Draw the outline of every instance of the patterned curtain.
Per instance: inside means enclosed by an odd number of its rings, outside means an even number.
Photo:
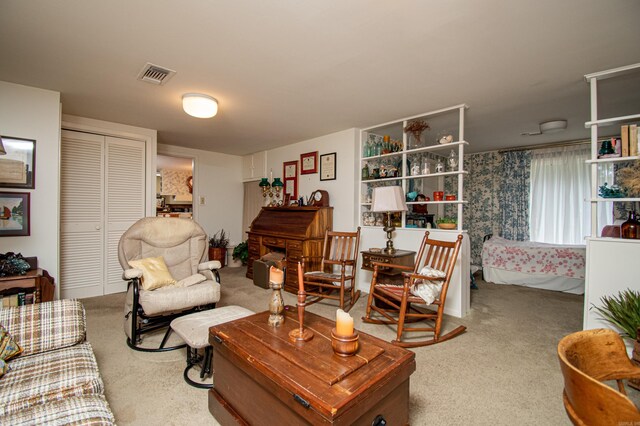
[[[502,219],[502,237],[510,240],[529,241],[529,202],[530,186],[531,164],[531,151],[511,151],[503,154],[502,171],[502,181],[500,193],[500,207]]]
[[[465,175],[464,186],[464,198],[469,202],[463,208],[464,228],[468,230],[471,247],[471,263],[475,265],[481,265],[481,255],[484,236],[488,234],[499,235],[501,218],[499,202],[501,178],[500,173],[502,169],[502,155],[496,151],[465,155],[465,168],[469,173]]]

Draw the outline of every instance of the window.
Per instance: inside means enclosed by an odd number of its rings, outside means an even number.
[[[560,244],[585,244],[585,237],[590,234],[591,217],[589,200],[591,196],[590,187],[590,168],[585,162],[590,156],[590,145],[578,145],[559,148],[545,149],[532,152],[531,168],[530,215],[530,237],[532,241]],[[608,215],[611,216],[611,208]]]

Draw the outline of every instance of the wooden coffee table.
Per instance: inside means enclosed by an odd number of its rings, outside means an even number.
[[[379,424],[396,425],[408,424],[409,398],[409,377],[415,370],[414,353],[361,332],[359,340],[360,346],[358,353],[351,357],[339,357],[332,352],[329,332],[336,326],[334,322],[309,312],[305,313],[305,327],[313,330],[315,338],[303,344],[295,344],[289,341],[288,332],[298,327],[296,308],[286,307],[284,326],[276,328],[267,325],[269,312],[264,312],[210,328],[209,340],[213,347],[214,386],[209,393],[209,410],[221,425],[236,424],[308,424],[373,425],[377,417]]]

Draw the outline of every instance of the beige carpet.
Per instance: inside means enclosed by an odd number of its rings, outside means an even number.
[[[557,342],[564,335],[582,329],[582,296],[519,287],[488,284],[480,281],[478,290],[472,290],[471,314],[462,319],[446,318],[445,331],[463,323],[468,329],[466,333],[452,340],[433,346],[415,349],[417,370],[411,377],[410,419],[412,425],[560,425],[569,424],[562,403],[563,384],[556,353]],[[119,425],[155,425],[216,424],[208,411],[206,390],[193,388],[184,382],[182,375],[185,364],[185,350],[163,353],[144,353],[134,351],[127,347],[122,326],[123,294],[83,299],[87,312],[89,340],[93,346],[105,385],[107,397]],[[257,311],[267,310],[270,290],[260,288],[244,277],[245,268],[223,268],[222,273],[222,296],[219,306],[236,304]],[[388,340],[394,337],[394,330],[386,326],[363,324],[360,318],[364,314],[366,298],[361,298],[351,312],[360,330]],[[330,318],[335,317],[335,305],[328,302],[312,305],[308,310]],[[294,295],[284,293],[285,303],[295,304]]]

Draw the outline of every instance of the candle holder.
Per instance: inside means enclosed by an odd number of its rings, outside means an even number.
[[[313,331],[304,328],[304,314],[306,303],[306,292],[302,290],[302,291],[299,290],[297,294],[298,296],[297,300],[299,327],[298,329],[295,329],[289,332],[289,338],[292,342],[296,343],[310,341],[314,335]]]
[[[339,356],[346,357],[355,355],[358,350],[359,344],[358,342],[359,338],[357,331],[354,331],[354,334],[347,336],[341,336],[336,334],[336,328],[331,329],[331,338],[332,348],[335,354]]]
[[[282,314],[284,307],[283,299],[281,294],[282,282],[278,283],[270,281],[270,288],[273,290],[269,304],[270,315],[268,321],[268,325],[276,327],[281,326],[284,322],[284,317]]]

